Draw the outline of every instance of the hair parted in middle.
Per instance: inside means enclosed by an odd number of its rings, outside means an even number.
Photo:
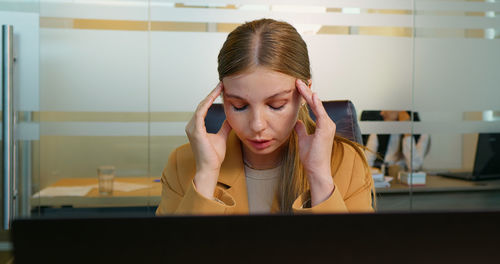
[[[307,85],[311,77],[311,72],[307,46],[301,36],[293,26],[286,22],[269,19],[259,19],[242,24],[230,32],[218,55],[218,72],[220,82],[225,77],[240,74],[251,70],[257,67],[262,67],[294,77],[301,80]],[[279,205],[281,213],[292,213],[292,205],[298,196],[308,190],[309,186],[298,152],[298,138],[296,132],[292,129],[282,160],[277,195]],[[306,103],[300,107],[297,118],[303,122],[309,135],[314,133],[316,125],[311,118]],[[337,166],[341,157],[336,156],[332,161],[333,166],[332,174]],[[336,141],[346,141],[351,144],[348,140],[335,136]]]

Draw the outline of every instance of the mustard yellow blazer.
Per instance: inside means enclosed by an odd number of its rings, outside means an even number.
[[[197,192],[193,182],[196,170],[194,156],[189,144],[181,146],[172,152],[161,177],[162,189],[161,201],[156,211],[156,215],[181,214],[209,215],[238,214],[249,214],[246,180],[241,150],[241,142],[232,131],[228,138],[225,158],[221,167],[217,185],[213,196],[221,201],[209,200]],[[356,212],[372,212],[372,197],[373,181],[367,164],[362,151],[356,150],[353,144],[335,140],[332,155],[332,171],[335,187],[334,191],[328,199],[311,208],[303,208],[304,203],[308,203],[310,191],[304,193],[297,198],[293,205],[293,213],[333,213]],[[276,198],[269,213],[279,213],[279,207]]]

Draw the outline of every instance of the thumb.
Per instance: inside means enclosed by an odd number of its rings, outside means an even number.
[[[307,132],[305,126],[301,120],[298,120],[296,123],[294,128],[297,134],[299,139],[307,136]]]
[[[217,133],[217,134],[221,136],[225,139],[227,139],[229,134],[232,129],[232,128],[229,123],[228,123],[226,119]]]

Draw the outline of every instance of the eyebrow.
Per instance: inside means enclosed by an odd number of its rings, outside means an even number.
[[[289,90],[288,90],[276,93],[266,98],[266,100],[271,99],[275,97],[277,97],[281,95],[290,93],[294,90],[291,89]],[[242,100],[247,100],[237,95],[233,95],[226,92],[224,92],[224,96],[226,96],[230,98],[234,98]]]

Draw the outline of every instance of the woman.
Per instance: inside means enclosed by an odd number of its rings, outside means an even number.
[[[311,91],[311,77],[307,46],[295,29],[287,23],[268,19],[262,19],[243,24],[229,34],[218,56],[219,84],[198,106],[194,115],[186,127],[186,132],[190,143],[180,147],[172,153],[162,175],[163,193],[157,214],[232,214],[265,213],[298,213],[368,212],[373,210],[371,192],[373,184],[363,152],[358,145],[335,135],[335,124],[328,116],[317,95]],[[226,120],[217,134],[207,134],[204,121],[207,111],[216,98],[222,94]],[[317,118],[316,124],[310,119],[306,104],[311,108]]]

